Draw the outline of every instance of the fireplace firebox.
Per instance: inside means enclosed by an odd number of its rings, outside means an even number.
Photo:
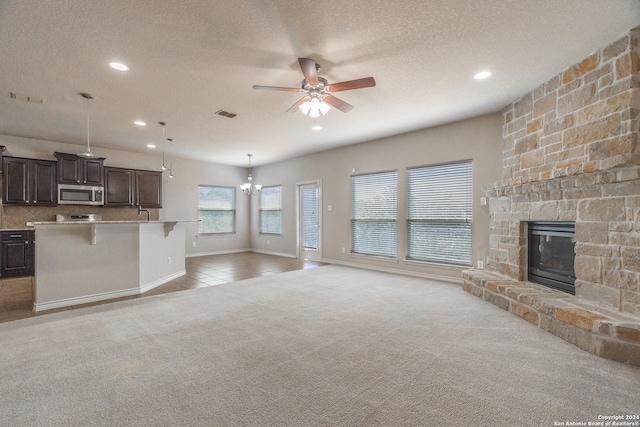
[[[575,222],[548,222],[529,222],[528,243],[528,280],[575,295],[575,271],[574,267],[575,255]]]

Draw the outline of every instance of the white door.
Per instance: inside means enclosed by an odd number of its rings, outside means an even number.
[[[320,216],[321,212],[320,207],[320,183],[315,183],[303,184],[299,185],[299,192],[298,196],[299,204],[298,208],[299,228],[299,251],[299,258],[321,261],[321,249]]]

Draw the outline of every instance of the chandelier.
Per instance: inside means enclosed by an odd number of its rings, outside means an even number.
[[[253,183],[252,171],[251,164],[251,160],[252,154],[248,154],[249,160],[249,164],[247,182],[239,186],[245,195],[258,194],[262,187],[262,185],[257,184]]]

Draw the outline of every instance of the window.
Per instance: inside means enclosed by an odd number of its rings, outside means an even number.
[[[387,256],[393,257],[397,256],[397,171],[352,176],[352,215],[351,219],[352,253]]]
[[[259,211],[260,233],[267,234],[282,234],[282,186],[274,186],[272,187],[263,187],[260,192],[259,200],[260,204]]]
[[[235,188],[198,185],[198,234],[212,234],[235,233]]]
[[[408,169],[407,174],[407,197],[408,259],[460,265],[472,265],[472,161],[454,163]]]

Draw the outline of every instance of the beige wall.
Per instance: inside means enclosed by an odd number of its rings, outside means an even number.
[[[473,252],[474,266],[480,261],[484,261],[489,251],[489,221],[488,206],[480,206],[480,198],[484,196],[482,186],[501,178],[501,131],[502,121],[500,114],[492,114],[446,125],[332,150],[255,168],[254,179],[262,185],[283,185],[283,237],[278,237],[258,235],[258,197],[252,197],[251,220],[251,247],[259,251],[293,255],[297,253],[296,196],[297,184],[310,181],[322,181],[322,258],[326,261],[364,266],[391,271],[401,270],[409,273],[460,280],[460,269],[430,264],[405,261],[406,222],[403,214],[406,210],[405,193],[406,168],[469,159],[473,160],[474,169]],[[398,260],[390,261],[350,255],[350,181],[354,169],[356,174],[393,170],[398,170]],[[346,253],[341,253],[344,246]]]
[[[322,182],[323,221],[322,226],[323,260],[440,277],[460,278],[460,269],[406,262],[404,242],[406,234],[402,212],[407,208],[404,201],[406,168],[472,158],[474,165],[474,233],[473,254],[474,262],[485,259],[489,250],[488,206],[480,206],[479,199],[483,196],[482,185],[500,180],[501,158],[501,118],[498,113],[450,124],[315,154],[260,167],[254,169],[254,180],[263,185],[283,185],[283,237],[266,237],[258,234],[258,196],[246,196],[237,190],[236,235],[198,238],[196,222],[186,223],[185,253],[189,256],[247,250],[253,249],[282,255],[295,256],[297,252],[296,190],[299,183],[317,180]],[[399,233],[398,260],[392,262],[369,258],[350,256],[350,179],[353,168],[356,174],[397,169],[399,176]],[[160,219],[196,220],[197,216],[197,185],[202,184],[236,187],[246,179],[247,169],[175,158],[167,160],[172,162],[175,179],[170,180],[165,176],[163,183],[163,207],[158,214]],[[7,146],[10,155],[53,160],[55,151],[74,153],[82,149],[77,145],[4,136],[0,135],[0,144]],[[161,154],[145,154],[92,148],[95,154],[106,158],[104,165],[154,170],[162,163]],[[332,211],[327,211],[327,205],[332,205]],[[344,246],[346,253],[340,252]]]

